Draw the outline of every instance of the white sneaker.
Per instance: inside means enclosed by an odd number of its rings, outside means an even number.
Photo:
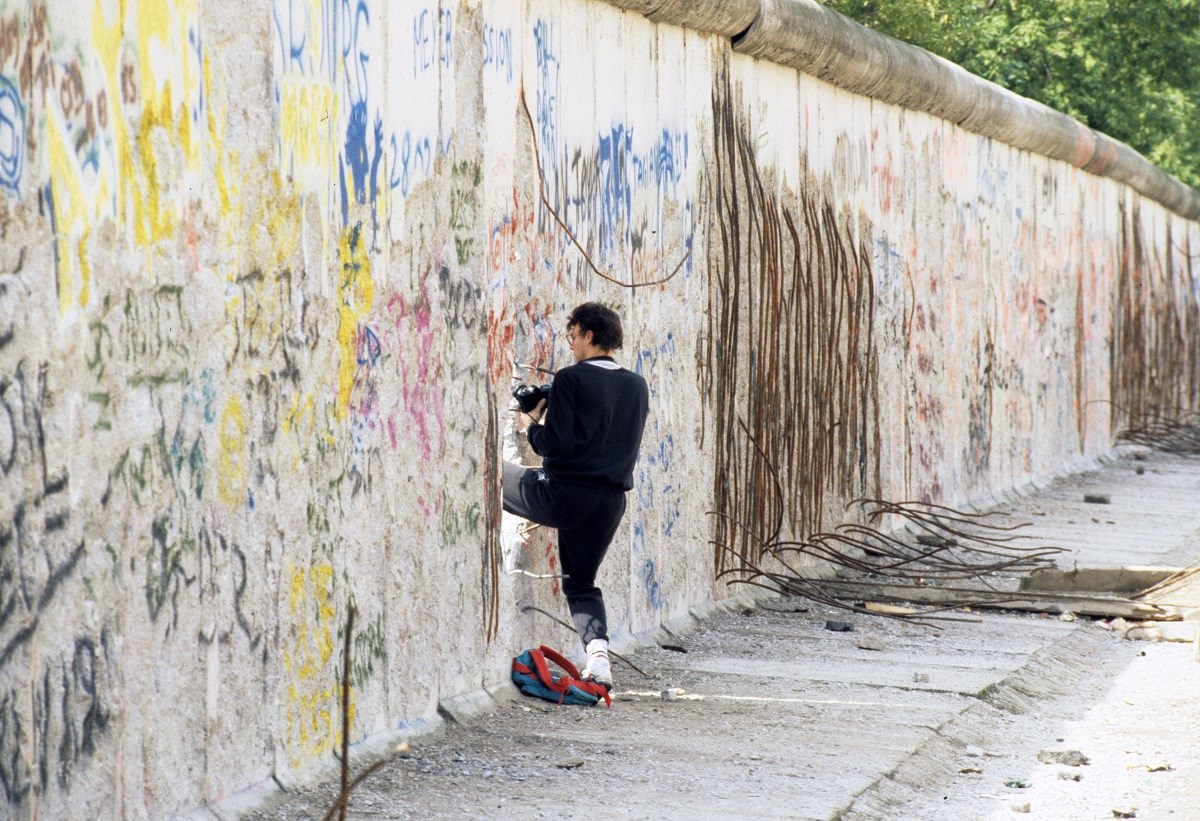
[[[612,685],[611,665],[608,656],[608,641],[603,639],[596,639],[588,643],[586,648],[587,656],[587,662],[582,674],[582,679],[586,681],[591,680],[611,691]]]

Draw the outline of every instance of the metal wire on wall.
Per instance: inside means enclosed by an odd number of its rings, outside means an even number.
[[[710,203],[708,256],[709,302],[700,376],[714,435],[715,572],[754,565],[762,558],[764,546],[786,533],[801,537],[821,529],[827,493],[842,503],[856,496],[880,495],[877,361],[872,332],[874,298],[868,226],[856,233],[852,219],[838,212],[827,189],[812,177],[803,180],[795,202],[782,202],[779,193],[760,177],[752,128],[732,89],[727,66],[719,69],[712,96],[714,163],[706,181]]]
[[[1120,261],[1116,279],[1111,357],[1112,383],[1112,426],[1120,439],[1133,440],[1127,433],[1155,431],[1166,421],[1185,419],[1200,410],[1200,301],[1194,287],[1196,279],[1190,245],[1185,245],[1179,257],[1169,251],[1164,257],[1148,254],[1140,211],[1136,204],[1124,214]],[[1178,248],[1167,226],[1166,248]]]

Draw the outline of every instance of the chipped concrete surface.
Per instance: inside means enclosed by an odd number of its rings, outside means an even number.
[[[391,762],[353,793],[350,818],[590,817],[589,803],[602,802],[602,815],[619,818],[1009,818],[1012,804],[1030,803],[1033,819],[1111,818],[1110,807],[1138,806],[1140,818],[1196,818],[1194,796],[1200,780],[1199,667],[1191,645],[1131,641],[1089,619],[1066,622],[1052,616],[996,613],[961,613],[933,629],[812,606],[803,614],[767,605],[740,604],[671,638],[688,653],[643,646],[631,655],[647,676],[618,665],[618,694],[611,710],[560,707],[500,691],[494,711],[413,741],[411,752]],[[1200,460],[1126,453],[1101,470],[1053,484],[1010,507],[1044,511],[1038,532],[1065,534],[1079,488],[1101,488],[1129,510],[1134,526],[1112,525],[1131,542],[1154,520],[1154,552],[1200,559],[1199,532],[1170,527],[1200,481]],[[249,816],[258,820],[321,816],[337,792],[330,782],[277,797]],[[1059,780],[1063,766],[1038,763],[1040,749],[1077,748],[1090,758],[1079,782]],[[853,621],[854,633],[826,631],[828,618]],[[882,641],[882,652],[857,648],[864,635]],[[665,702],[658,693],[673,686],[686,691],[677,700]],[[1138,498],[1168,499],[1174,505],[1133,504]],[[1096,561],[1086,550],[1074,549],[1069,560]],[[584,766],[566,771],[557,764],[582,758]],[[1005,787],[1005,781],[1025,781],[1026,788]],[[1171,770],[1149,772],[1162,762]]]

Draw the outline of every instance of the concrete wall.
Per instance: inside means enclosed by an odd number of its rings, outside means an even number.
[[[508,575],[506,567],[552,572],[553,540],[535,530],[523,547],[498,505],[499,460],[521,453],[507,401],[516,362],[554,369],[569,362],[564,316],[584,298],[613,302],[629,324],[623,362],[650,380],[653,406],[627,518],[601,576],[617,636],[638,635],[728,592],[713,570],[737,566],[764,533],[804,534],[846,519],[845,501],[861,494],[955,502],[985,498],[1084,464],[1109,448],[1123,417],[1106,402],[1196,405],[1200,228],[1114,182],[833,87],[791,69],[733,54],[727,38],[670,27],[592,0],[385,3],[381,0],[59,0],[0,3],[0,702],[0,787],[8,816],[162,816],[260,784],[311,776],[340,744],[340,636],[350,604],[360,613],[353,644],[352,740],[375,738],[434,718],[439,701],[502,681],[512,653],[539,640],[571,647],[572,635],[519,603],[566,611],[555,582]],[[540,202],[535,134],[547,198],[587,251],[585,258]]]

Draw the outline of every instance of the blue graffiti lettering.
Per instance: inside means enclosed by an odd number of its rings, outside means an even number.
[[[536,47],[536,62],[538,74],[538,83],[536,96],[537,110],[536,114],[543,154],[543,163],[557,163],[557,94],[559,82],[559,62],[552,48],[552,32],[548,22],[539,19],[534,26],[534,35]]]
[[[381,356],[381,344],[377,335],[369,326],[363,325],[360,329],[358,344],[357,364],[361,366],[376,366]]]
[[[512,29],[497,29],[485,23],[483,27],[484,62],[484,68],[491,67],[496,74],[511,83],[513,78],[512,45]]]
[[[0,186],[9,189],[15,194],[19,194],[19,185],[24,165],[25,137],[25,114],[15,86],[6,78],[0,76]]]
[[[342,0],[342,14],[345,24],[346,40],[343,45],[341,54],[346,75],[347,98],[352,105],[369,100],[368,71],[369,54],[366,49],[366,32],[371,22],[366,0],[359,0],[354,10],[350,9],[351,0]]]
[[[392,155],[392,171],[389,178],[390,189],[399,189],[403,195],[407,196],[416,182],[429,176],[431,172],[435,148],[441,150],[442,146],[428,137],[417,138],[410,132],[405,132],[402,138],[398,138],[393,134],[390,140]],[[448,152],[448,142],[444,153]]]
[[[446,67],[452,66],[453,58],[453,11],[448,9],[440,9],[435,12],[429,9],[424,9],[413,17],[413,76],[416,77],[432,68],[436,62]]]

